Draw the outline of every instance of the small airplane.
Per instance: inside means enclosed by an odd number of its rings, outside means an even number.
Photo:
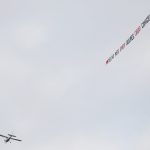
[[[9,136],[0,135],[1,137],[6,138],[4,141],[6,143],[7,143],[11,140],[21,141],[23,141],[15,138],[13,137],[17,137],[16,136],[9,134],[7,135]],[[11,142],[10,141],[10,143],[11,143]]]

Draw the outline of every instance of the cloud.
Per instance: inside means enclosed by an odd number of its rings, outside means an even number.
[[[43,25],[42,27],[40,24],[25,22],[23,23],[22,23],[18,25],[14,28],[14,32],[12,38],[14,42],[14,43],[17,47],[18,48],[21,50],[22,49],[31,50],[31,49],[36,51],[38,47],[42,45],[44,41],[45,40],[46,40],[45,30],[46,30]]]

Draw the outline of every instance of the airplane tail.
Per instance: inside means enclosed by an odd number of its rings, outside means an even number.
[[[12,137],[17,137],[15,135],[9,134],[8,135]]]

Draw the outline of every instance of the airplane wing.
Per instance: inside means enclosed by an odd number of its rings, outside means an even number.
[[[13,138],[11,138],[12,140],[21,141],[23,141],[18,139]]]
[[[8,138],[7,136],[1,135],[0,134],[1,137]]]

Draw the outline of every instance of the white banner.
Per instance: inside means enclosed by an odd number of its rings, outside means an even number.
[[[137,27],[137,28],[134,32],[126,41],[126,42],[121,45],[111,56],[107,59],[105,63],[107,64],[111,62],[124,48],[125,50],[125,47],[131,43],[140,32],[142,28],[144,28],[146,25],[150,20],[150,15],[148,15],[145,20],[141,23],[141,25]]]

